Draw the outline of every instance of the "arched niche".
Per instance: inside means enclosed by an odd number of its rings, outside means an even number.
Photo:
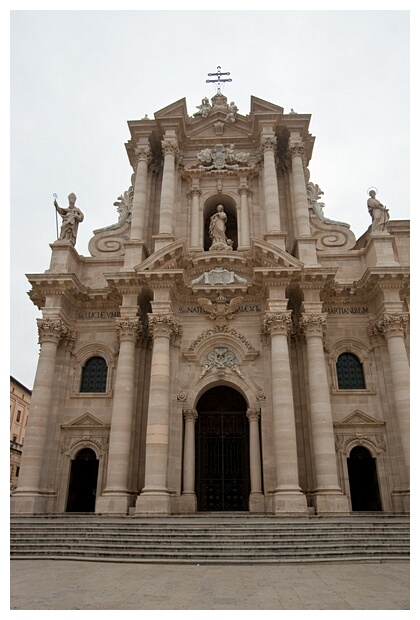
[[[203,215],[204,233],[203,237],[204,241],[204,250],[208,251],[212,243],[209,232],[210,218],[216,211],[219,204],[223,205],[227,217],[226,228],[226,234],[227,238],[233,241],[233,250],[237,250],[238,244],[237,206],[235,201],[231,196],[224,194],[216,194],[209,197],[204,204]]]

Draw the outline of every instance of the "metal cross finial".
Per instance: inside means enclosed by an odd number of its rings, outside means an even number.
[[[206,80],[206,83],[212,83],[217,82],[217,94],[221,94],[221,83],[226,82],[230,82],[233,80],[231,79],[221,79],[222,74],[227,76],[230,75],[230,72],[221,73],[221,68],[219,65],[217,68],[217,73],[209,73],[208,76],[217,76],[217,79],[213,80]]]

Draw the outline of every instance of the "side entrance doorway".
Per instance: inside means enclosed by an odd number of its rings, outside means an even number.
[[[381,511],[382,509],[377,476],[376,461],[372,456],[368,449],[362,446],[356,446],[351,451],[347,461],[352,509],[354,511]]]
[[[96,494],[99,462],[94,451],[88,448],[84,448],[77,453],[75,459],[71,461],[71,466],[69,486],[66,512],[94,512],[95,508]]]
[[[249,507],[250,477],[249,460],[249,423],[246,416],[247,404],[243,396],[234,389],[226,386],[220,386],[209,389],[201,398],[196,406],[198,414],[195,439],[196,447],[196,491],[198,511],[247,511]]]

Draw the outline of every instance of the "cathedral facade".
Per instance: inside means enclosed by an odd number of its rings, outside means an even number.
[[[77,230],[84,220],[72,193],[67,208],[55,206],[63,221],[59,239],[52,244],[51,264],[43,274],[28,274],[31,301],[43,312],[38,322],[40,352],[18,485],[11,498],[11,514],[87,512],[110,515],[154,515],[236,511],[284,516],[343,515],[361,511],[409,512],[409,373],[408,350],[409,289],[409,223],[393,220],[372,191],[368,203],[373,225],[357,240],[348,223],[333,221],[324,216],[321,190],[308,176],[315,138],[309,133],[310,114],[285,113],[282,107],[251,96],[249,115],[241,115],[219,90],[210,102],[206,97],[191,117],[184,98],[141,120],[129,122],[128,158],[133,170],[130,188],[117,199],[118,223],[94,231],[86,257],[75,250]]]

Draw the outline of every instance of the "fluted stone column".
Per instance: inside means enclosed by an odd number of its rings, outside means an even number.
[[[301,326],[306,337],[309,394],[309,404],[310,422],[315,478],[314,500],[317,513],[349,513],[348,499],[343,494],[338,481],[338,472],[331,406],[323,343],[323,337],[326,324],[326,314],[304,314],[301,319]]]
[[[241,233],[240,243],[239,244],[241,249],[245,249],[250,247],[250,241],[249,218],[248,201],[249,189],[247,185],[241,185],[239,188],[240,201],[241,209],[240,213]]]
[[[134,410],[135,360],[135,348],[140,331],[139,318],[117,318],[117,327],[120,344],[116,374],[112,412],[106,485],[102,496],[98,497],[96,504],[96,513],[102,513],[126,515],[130,505],[129,474],[131,462],[131,444]]]
[[[166,138],[162,141],[162,150],[164,154],[164,162],[161,194],[160,211],[159,235],[166,235],[173,236],[175,189],[175,161],[178,150],[178,140],[174,137]]]
[[[275,153],[277,142],[276,136],[272,135],[261,136],[260,146],[263,154],[264,168],[263,173],[264,199],[267,233],[280,233],[280,214],[277,175],[275,160]]]
[[[271,337],[271,371],[273,430],[274,449],[277,479],[277,483],[274,494],[274,513],[280,513],[299,514],[303,515],[307,514],[307,505],[306,498],[299,485],[296,433],[293,397],[288,344],[288,335],[291,328],[291,311],[277,313],[267,313],[264,320],[263,334]]]
[[[170,399],[170,337],[180,333],[180,328],[173,315],[157,314],[149,314],[149,326],[153,336],[153,347],[150,383],[150,391],[146,437],[145,476],[145,484],[141,493],[137,500],[136,514],[166,514],[170,512],[170,500],[167,485],[167,474],[169,431]]]
[[[378,330],[386,337],[390,363],[397,419],[404,453],[404,457],[408,473],[410,468],[410,368],[404,340],[407,322],[407,317],[404,315],[398,315],[386,314],[377,325]]]
[[[250,469],[250,481],[251,485],[249,501],[249,508],[250,512],[264,512],[264,497],[262,491],[262,480],[261,459],[260,442],[259,421],[261,412],[259,408],[254,409],[250,408],[246,414],[249,421],[249,447]]]
[[[192,200],[191,209],[191,250],[200,250],[200,230],[200,201],[201,191],[199,187],[193,186],[190,190]]]
[[[68,336],[71,332],[60,319],[37,319],[40,349],[39,359],[32,393],[30,411],[25,437],[25,441],[20,468],[19,483],[11,501],[11,513],[32,514],[46,512],[46,502],[41,485],[42,466],[46,455],[46,445],[48,429],[52,421],[51,402],[55,373],[57,350],[61,338]]]
[[[197,507],[197,503],[195,491],[195,425],[198,415],[196,409],[188,409],[183,412],[185,424],[184,425],[184,443],[183,466],[183,488],[181,500],[182,512],[196,512]]]
[[[148,168],[151,156],[151,151],[150,146],[146,145],[137,147],[135,151],[138,158],[134,189],[131,224],[131,240],[145,241],[145,231],[144,229],[146,221],[147,203],[147,190]]]
[[[296,232],[298,247],[299,259],[308,265],[318,265],[316,254],[316,239],[310,238],[310,224],[306,181],[304,171],[304,148],[303,144],[294,144],[289,146],[288,154],[291,161],[292,175],[292,184]]]

